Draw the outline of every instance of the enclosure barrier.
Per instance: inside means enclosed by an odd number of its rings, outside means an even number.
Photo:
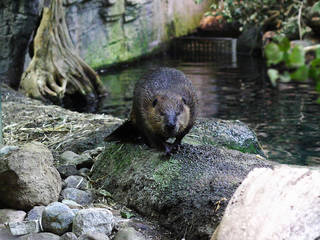
[[[189,37],[184,37],[173,40],[170,49],[170,53],[174,55],[187,60],[204,61],[208,61],[215,60],[218,56],[219,58],[223,57],[228,59],[232,63],[236,63],[237,59],[237,39],[233,38],[223,38],[205,37],[187,36]]]

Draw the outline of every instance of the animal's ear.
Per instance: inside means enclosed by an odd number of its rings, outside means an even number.
[[[152,103],[152,106],[155,107],[158,102],[158,100],[159,99],[155,98]]]
[[[182,99],[182,100],[184,104],[187,104],[186,100],[183,96]]]

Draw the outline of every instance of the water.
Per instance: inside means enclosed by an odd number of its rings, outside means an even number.
[[[266,75],[265,66],[261,59],[239,56],[235,59],[228,56],[220,56],[212,61],[200,61],[176,60],[165,57],[158,57],[118,71],[108,72],[102,79],[110,93],[109,97],[101,104],[99,112],[110,114],[124,118],[128,115],[131,107],[132,93],[134,84],[148,69],[158,66],[167,66],[176,68],[182,71],[190,78],[198,92],[200,107],[200,116],[209,118],[213,117],[230,120],[238,119],[244,122],[254,129],[265,151],[271,160],[283,163],[305,165],[320,165],[320,104],[316,104],[317,95],[311,83],[283,83],[273,88]]]

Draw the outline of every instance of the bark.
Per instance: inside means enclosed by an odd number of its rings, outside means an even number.
[[[35,36],[33,46],[33,57],[26,71],[23,73],[20,84],[20,88],[26,95],[34,98],[43,99],[48,98],[55,102],[61,102],[65,95],[80,95],[87,99],[94,99],[106,92],[100,79],[93,69],[88,65],[77,55],[69,34],[65,20],[65,14],[62,5],[62,0],[52,0],[49,6],[44,6],[41,21]]]

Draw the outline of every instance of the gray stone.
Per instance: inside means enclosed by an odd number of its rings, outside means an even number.
[[[80,156],[77,154],[71,151],[66,151],[62,153],[60,157],[60,163],[63,165],[76,165],[77,162],[77,158],[78,160]]]
[[[63,198],[62,203],[66,205],[72,209],[78,209],[82,208],[82,205],[79,204],[74,201],[68,199],[64,199]]]
[[[64,234],[60,237],[60,240],[78,240],[77,236],[72,232],[68,232]]]
[[[241,151],[241,152],[248,153],[258,154],[262,156],[266,156],[265,155],[257,138],[255,133],[248,126],[242,122],[238,120],[232,120],[210,119],[197,119],[195,126],[191,130],[189,134],[183,139],[183,143],[188,143],[194,145],[206,145],[221,146]]]
[[[18,210],[6,209],[0,209],[0,224],[3,224],[11,222],[19,222],[23,221],[26,215],[26,212]]]
[[[86,168],[83,168],[79,169],[78,173],[79,171],[79,175],[84,176],[82,177],[87,177],[90,173],[90,169]]]
[[[66,188],[76,188],[82,190],[86,190],[88,187],[88,181],[84,178],[81,176],[69,176],[64,180],[66,184]]]
[[[48,233],[45,232],[41,233],[34,233],[22,236],[17,239],[21,240],[60,240],[60,236],[56,235],[52,233]]]
[[[42,214],[42,226],[45,232],[46,231],[51,232],[57,234],[57,235],[61,235],[70,230],[71,230],[72,222],[73,222],[74,214],[70,208],[64,204],[58,202],[54,202],[47,206],[44,210]]]
[[[6,155],[13,151],[15,151],[19,149],[19,147],[15,146],[3,146],[2,148],[1,146],[0,152],[0,156],[2,155]]]
[[[66,188],[61,192],[62,198],[72,200],[79,204],[83,205],[87,205],[93,202],[93,196],[91,192],[88,192],[81,190],[73,188]]]
[[[25,220],[31,221],[32,220],[41,220],[43,210],[45,209],[45,206],[36,206],[29,211]]]
[[[19,86],[20,77],[23,71],[24,63],[24,57],[26,53],[28,44],[33,31],[36,27],[41,11],[41,5],[39,0],[27,1],[21,1],[1,0],[0,7],[0,78],[0,82],[4,82],[15,88]]]
[[[96,160],[92,170],[92,181],[98,180],[97,187],[101,187],[112,194],[113,199],[133,208],[142,214],[156,219],[159,224],[167,228],[176,234],[186,232],[185,239],[208,239],[220,221],[229,200],[236,189],[251,170],[257,167],[271,167],[273,164],[256,154],[248,154],[222,147],[216,147],[209,145],[194,146],[186,144],[182,144],[179,151],[168,158],[161,152],[155,151],[144,145],[124,144],[106,143],[105,150]],[[192,231],[186,231],[186,226],[192,226]]]
[[[58,199],[61,188],[61,179],[58,172],[53,165],[53,157],[49,149],[40,143],[34,142],[25,145],[18,150],[4,157],[0,157],[0,194],[1,198],[0,201],[2,205],[14,208],[23,209],[29,209],[37,205],[46,205]]]
[[[17,236],[24,235],[32,233],[36,233],[40,232],[40,225],[38,220],[31,220],[33,221],[29,221],[17,222],[9,223],[8,226],[12,235]]]
[[[277,240],[288,239],[292,240],[311,239],[318,239],[320,235],[320,190],[319,186],[320,178],[320,169],[282,165],[273,168],[275,169],[263,168],[253,170],[242,183],[230,200],[225,212],[222,221],[211,240],[244,240],[268,239]]]
[[[141,233],[137,231],[133,228],[132,227],[129,227],[121,229],[116,233],[114,240],[144,240],[146,239]]]
[[[64,179],[68,177],[73,175],[77,175],[78,173],[78,171],[75,165],[62,165],[57,168],[57,169],[61,177],[62,178]]]
[[[0,239],[3,240],[11,240],[18,239],[18,237],[17,236],[13,236],[10,232],[10,231],[7,227],[3,226],[2,227],[0,223]]]
[[[82,240],[109,240],[109,237],[105,234],[98,232],[92,232],[84,234],[83,234],[77,239]]]
[[[78,167],[83,167],[88,166],[90,167],[93,163],[93,161],[89,153],[84,153],[80,155],[77,154],[71,151],[66,151],[60,155],[60,164],[63,165],[74,165]]]
[[[113,215],[109,210],[100,208],[91,208],[87,209],[79,210],[74,219],[73,224],[72,232],[73,232],[78,236],[82,236],[80,235],[88,233],[93,232],[97,232],[102,233],[108,235],[110,235],[114,226],[114,222]]]

